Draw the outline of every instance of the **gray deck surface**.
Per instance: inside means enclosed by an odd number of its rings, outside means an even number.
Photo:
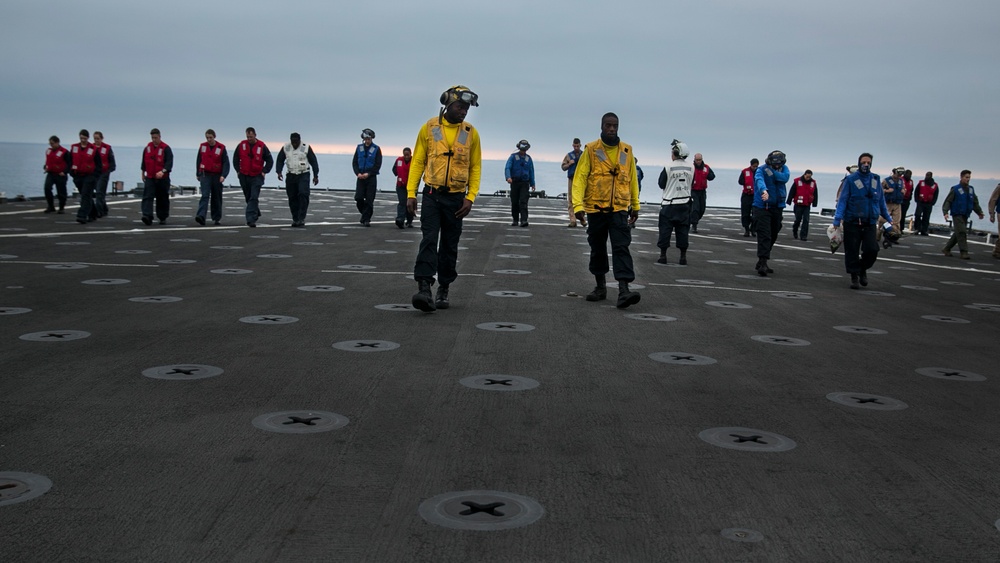
[[[409,309],[419,228],[399,230],[392,224],[395,196],[380,193],[372,228],[362,228],[350,192],[314,192],[306,229],[292,229],[283,191],[264,191],[259,228],[245,227],[241,193],[228,191],[223,228],[194,224],[195,196],[174,197],[168,225],[142,226],[136,198],[112,201],[110,216],[82,227],[67,215],[42,215],[43,201],[0,205],[0,472],[43,474],[53,487],[39,498],[0,506],[0,562],[233,561],[451,562],[856,561],[1000,561],[999,334],[1000,266],[983,243],[973,243],[971,262],[941,256],[942,237],[910,237],[879,256],[867,291],[850,291],[841,253],[830,256],[822,221],[814,217],[809,243],[791,240],[791,212],[772,255],[773,276],[756,277],[753,239],[742,238],[737,211],[711,209],[692,239],[688,266],[656,264],[656,207],[645,207],[631,245],[643,301],[627,310],[581,299],[592,287],[584,228],[567,229],[563,200],[531,200],[531,227],[510,228],[509,200],[482,196],[466,221],[451,309],[428,314]],[[499,491],[534,499],[545,512],[532,524],[496,531],[454,529],[422,519],[419,506],[435,496],[459,491]],[[269,433],[251,423],[262,414],[324,410],[350,419],[344,427],[310,434]],[[220,367],[223,374],[194,381],[144,377],[146,369],[187,365]],[[729,449],[698,438],[703,431],[720,428],[722,437],[763,451]],[[506,376],[536,380],[535,389],[496,393]],[[676,365],[653,360],[671,354],[712,358],[708,365]],[[488,523],[507,519],[481,511],[454,520]],[[295,317],[296,322],[241,323],[252,316]],[[459,383],[477,374],[495,380],[478,390]],[[350,347],[398,348],[362,354],[334,347]],[[767,451],[783,439],[795,441],[794,450]],[[908,408],[880,411],[861,407],[902,403]],[[66,331],[86,331],[87,338],[65,340]],[[175,297],[181,300],[131,301],[143,297]],[[844,392],[851,406],[827,397]],[[499,324],[530,330],[485,330]],[[41,342],[21,338],[43,332]]]

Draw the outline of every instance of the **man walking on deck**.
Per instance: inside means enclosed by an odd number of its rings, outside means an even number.
[[[76,219],[77,223],[84,224],[94,220],[91,216],[94,210],[94,197],[97,181],[102,172],[102,164],[100,156],[95,146],[89,142],[90,134],[86,129],[79,131],[79,143],[71,145],[72,164],[70,174],[79,193],[80,203]]]
[[[750,160],[750,166],[742,170],[738,179],[738,183],[742,186],[741,200],[741,224],[745,231],[743,237],[750,237],[753,220],[752,214],[754,195],[754,176],[759,165],[759,161],[756,157]]]
[[[47,205],[45,213],[57,212],[55,205],[56,195],[59,202],[58,213],[63,214],[67,196],[67,174],[72,165],[72,157],[69,151],[60,145],[60,138],[54,135],[49,137],[49,147],[46,151],[46,159],[43,168],[46,174],[43,190]],[[56,194],[52,193],[55,186]]]
[[[521,139],[516,146],[518,151],[510,155],[505,166],[505,178],[510,187],[511,213],[513,219],[512,226],[528,227],[528,202],[530,195],[529,190],[534,192],[535,184],[533,161],[527,152],[530,147],[529,141]]]
[[[679,265],[687,265],[686,253],[689,243],[689,231],[691,207],[691,183],[694,173],[693,166],[686,161],[689,151],[686,144],[675,139],[671,145],[671,162],[668,168],[664,168],[658,178],[658,184],[662,190],[661,203],[658,220],[658,239],[657,246],[661,250],[657,264],[667,264],[666,252],[669,247],[672,233],[676,231],[676,245],[680,252]]]
[[[111,146],[105,143],[102,131],[94,131],[94,145],[101,159],[101,173],[97,180],[95,191],[95,205],[90,215],[91,218],[99,218],[108,215],[108,208],[106,200],[107,189],[110,179],[110,174],[116,170],[116,162],[114,153]]]
[[[691,232],[696,233],[698,232],[697,226],[706,211],[708,182],[715,180],[715,173],[704,161],[701,153],[694,154],[694,176],[691,187],[692,193],[691,222]]]
[[[875,231],[880,218],[887,220],[886,231],[896,228],[891,222],[891,217],[886,206],[879,176],[871,172],[873,158],[870,153],[862,153],[858,160],[858,169],[843,180],[832,225],[839,228],[843,224],[843,245],[846,271],[851,277],[850,288],[855,290],[868,285],[867,272],[876,261],[879,249]]]
[[[446,90],[440,97],[441,109],[438,116],[427,121],[418,132],[407,182],[407,210],[413,215],[417,209],[417,195],[422,178],[424,182],[420,212],[422,237],[414,269],[414,279],[418,284],[418,292],[412,296],[412,305],[421,311],[428,312],[450,308],[449,287],[458,277],[456,266],[463,219],[469,214],[479,191],[482,170],[480,137],[476,129],[464,121],[471,106],[478,107],[478,96],[465,86],[457,85]],[[430,293],[436,277],[439,284],[436,297]]]
[[[573,150],[565,155],[561,165],[561,169],[567,172],[568,180],[567,200],[570,219],[568,227],[575,228],[578,224],[573,210],[572,195],[572,187],[577,163],[582,153],[581,146],[581,140],[575,137],[572,144]],[[586,221],[581,225],[586,226]]]
[[[793,226],[793,238],[804,242],[808,241],[808,230],[810,219],[811,208],[818,206],[818,194],[816,181],[814,180],[812,171],[807,169],[802,176],[794,180],[787,197],[786,204],[793,204],[794,219]]]
[[[619,120],[616,114],[608,112],[602,116],[600,138],[586,145],[578,162],[573,184],[572,201],[576,218],[580,221],[588,220],[588,240],[591,250],[589,270],[596,280],[596,287],[585,299],[594,303],[607,298],[606,274],[609,270],[607,242],[611,240],[613,275],[619,286],[617,308],[626,308],[640,301],[640,294],[631,290],[628,285],[636,278],[629,248],[631,241],[631,225],[637,220],[639,209],[639,191],[635,161],[631,146],[621,141],[618,135]]]
[[[309,205],[310,191],[310,166],[313,173],[312,184],[317,186],[319,169],[318,161],[311,147],[301,142],[301,135],[294,131],[290,136],[290,142],[285,144],[278,154],[276,166],[278,180],[283,181],[282,168],[287,162],[287,169],[286,189],[292,220],[291,227],[305,228],[305,219]]]
[[[271,171],[273,164],[273,158],[265,143],[257,139],[255,129],[249,126],[246,130],[246,140],[240,142],[234,154],[234,167],[237,171],[240,184],[245,197],[246,204],[245,218],[247,226],[254,228],[260,216],[259,195],[265,179],[265,175]]]
[[[410,165],[412,158],[412,153],[411,148],[407,147],[403,149],[403,155],[395,161],[392,167],[392,172],[396,178],[396,190],[398,202],[395,225],[400,229],[413,227],[414,214],[409,212],[406,207],[407,195],[407,187]]]
[[[758,259],[755,269],[760,277],[774,272],[766,263],[770,258],[770,252],[776,241],[777,235],[781,228],[783,211],[786,204],[786,184],[789,178],[789,170],[785,164],[786,158],[783,152],[776,150],[769,154],[763,167],[759,167],[755,174],[754,217],[757,242],[757,253]]]
[[[903,180],[902,175],[906,168],[899,166],[892,169],[891,176],[882,181],[882,188],[887,208],[892,222],[897,227],[897,233],[901,232],[901,228],[902,223],[900,214],[904,195],[903,188]],[[876,240],[881,240],[882,235],[881,230],[877,230],[876,235]],[[880,218],[878,222],[879,228],[886,221]]]
[[[914,199],[916,203],[916,207],[914,221],[914,229],[920,236],[929,236],[930,218],[939,195],[939,187],[933,177],[933,173],[928,170],[924,179],[918,182],[914,192]]]
[[[984,215],[974,188],[969,184],[971,177],[971,170],[962,170],[960,174],[960,183],[952,187],[943,204],[943,212],[946,222],[951,214],[953,232],[949,240],[942,250],[945,256],[952,256],[951,249],[957,244],[959,248],[961,259],[969,259],[967,236],[970,217],[974,211],[980,219],[984,219]]]
[[[372,142],[375,136],[374,130],[366,128],[361,133],[362,143],[357,146],[352,162],[352,166],[357,178],[355,197],[357,208],[361,214],[360,223],[366,227],[370,227],[370,222],[374,211],[373,207],[377,191],[377,179],[382,163],[382,155],[380,147]]]
[[[208,129],[205,133],[206,142],[201,143],[196,158],[196,174],[200,184],[200,197],[195,219],[200,225],[205,225],[206,213],[210,211],[213,222],[218,226],[221,222],[222,210],[223,182],[230,172],[230,163],[228,153],[225,146],[221,143],[216,141],[216,134],[213,129]]]
[[[169,204],[170,174],[173,164],[173,156],[171,148],[165,143],[161,141],[161,134],[158,128],[154,128],[150,131],[151,141],[144,150],[140,169],[144,172],[144,186],[141,207],[141,220],[146,226],[151,225],[154,212],[154,199],[156,216],[161,225],[166,223],[169,213]]]

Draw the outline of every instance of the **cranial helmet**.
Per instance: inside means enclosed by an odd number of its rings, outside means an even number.
[[[447,108],[454,102],[459,101],[467,103],[471,106],[478,107],[478,95],[471,91],[468,87],[461,85],[457,85],[451,87],[440,95],[440,103]]]
[[[375,134],[373,130],[369,128],[366,128],[362,130],[361,137],[363,139],[373,139],[375,138]]]
[[[522,139],[517,143],[516,148],[519,150],[523,150],[527,151],[530,147],[530,143],[526,140]]]
[[[683,158],[687,158],[690,153],[688,146],[684,142],[674,139],[671,144],[672,149],[672,153],[683,159]]]
[[[766,159],[766,163],[770,166],[775,167],[779,167],[785,165],[786,161],[786,155],[782,152],[778,150],[774,150],[768,155]]]

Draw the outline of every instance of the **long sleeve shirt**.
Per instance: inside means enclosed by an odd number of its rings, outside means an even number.
[[[584,202],[587,190],[588,180],[592,169],[592,165],[588,150],[584,150],[579,158],[573,180],[572,189],[572,200],[574,213],[584,210]],[[629,158],[630,176],[630,208],[636,211],[640,209],[638,180],[634,158]],[[609,146],[602,143],[602,147],[610,162],[617,162],[619,146]]]
[[[315,176],[318,176],[319,172],[319,168],[318,161],[313,151],[311,146],[307,146],[307,160]],[[276,170],[280,173],[286,159],[284,147],[278,152],[278,156],[276,162]]]

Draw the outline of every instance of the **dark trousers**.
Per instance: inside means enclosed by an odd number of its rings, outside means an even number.
[[[607,250],[607,240],[611,240],[613,273],[615,280],[622,282],[632,282],[635,277],[632,258],[629,249],[631,238],[631,230],[628,224],[628,211],[623,211],[606,213],[588,213],[588,240],[591,250],[589,270],[594,276],[604,276],[609,270],[609,264]]]
[[[420,214],[422,237],[414,269],[414,280],[419,281],[427,281],[433,284],[436,274],[440,285],[448,286],[458,278],[456,268],[459,242],[462,231],[462,219],[455,217],[455,213],[461,208],[465,197],[464,193],[434,193],[425,187],[421,203]]]
[[[256,223],[260,216],[259,203],[259,196],[264,180],[264,175],[250,176],[239,174],[238,177],[241,188],[245,197],[246,205],[245,219],[247,223]]]
[[[856,222],[845,222],[843,226],[844,234],[843,247],[845,254],[845,267],[848,274],[858,274],[869,269],[875,263],[879,250],[879,244],[876,238],[876,224],[860,224]]]
[[[741,195],[741,225],[746,231],[750,231],[752,227],[752,206],[754,197],[753,193]]]
[[[91,214],[91,216],[99,218],[108,214],[108,207],[106,201],[107,188],[109,183],[110,174],[103,174],[97,178],[94,195],[95,203],[95,207]]]
[[[794,214],[793,231],[793,236],[797,238],[805,240],[808,236],[808,230],[810,218],[810,206],[806,205],[795,205],[793,210]]]
[[[691,205],[691,210],[690,225],[697,226],[704,214],[706,209],[707,194],[707,190],[692,190],[691,194],[692,198]]]
[[[143,217],[153,218],[154,214],[154,199],[155,201],[155,213],[157,218],[162,221],[166,219],[169,215],[169,195],[170,181],[168,176],[164,176],[162,179],[148,178],[144,178],[144,187],[141,205],[141,212]]]
[[[397,201],[397,208],[396,221],[404,221],[408,224],[412,224],[414,218],[414,214],[409,213],[406,208],[406,202],[408,198],[407,189],[405,185],[396,187]]]
[[[676,231],[676,245],[678,249],[685,250],[689,247],[690,213],[690,202],[681,204],[662,205],[659,212],[658,223],[658,230],[659,234],[657,244],[658,248],[665,250],[670,247],[671,234]]]
[[[309,204],[310,190],[310,173],[306,172],[299,174],[288,173],[285,178],[287,195],[293,222],[304,222]]]
[[[523,223],[528,222],[528,205],[530,186],[528,181],[512,180],[510,186],[511,214],[514,222],[518,222]]]
[[[55,198],[53,194],[53,188],[54,186],[58,197],[59,205],[60,210],[64,208],[67,198],[67,176],[50,173],[46,173],[46,177],[43,189],[48,209],[55,209]]]
[[[222,207],[223,185],[220,179],[221,174],[215,173],[204,173],[199,176],[200,188],[200,198],[198,207],[195,215],[204,218],[209,211],[210,211],[212,221],[220,221],[222,216]]]
[[[73,177],[74,184],[79,192],[80,196],[80,205],[77,215],[77,220],[89,220],[94,209],[94,196],[97,180],[97,176],[92,174],[87,175],[78,175]]]
[[[905,200],[901,203],[900,220],[900,225],[896,226],[901,230],[897,232],[902,232],[902,229],[905,229],[906,220],[906,216],[910,205],[910,200]]]
[[[770,260],[770,252],[775,243],[782,226],[782,220],[783,212],[782,208],[777,207],[771,208],[761,208],[755,207],[753,210],[756,228],[757,248],[757,255],[759,259]]]
[[[373,207],[377,190],[377,176],[372,175],[365,179],[358,179],[356,185],[355,199],[358,211],[361,213],[361,222],[365,223],[370,221],[373,215]]]
[[[924,235],[928,235],[931,214],[933,210],[933,203],[916,202],[916,207],[914,225],[915,230]]]

